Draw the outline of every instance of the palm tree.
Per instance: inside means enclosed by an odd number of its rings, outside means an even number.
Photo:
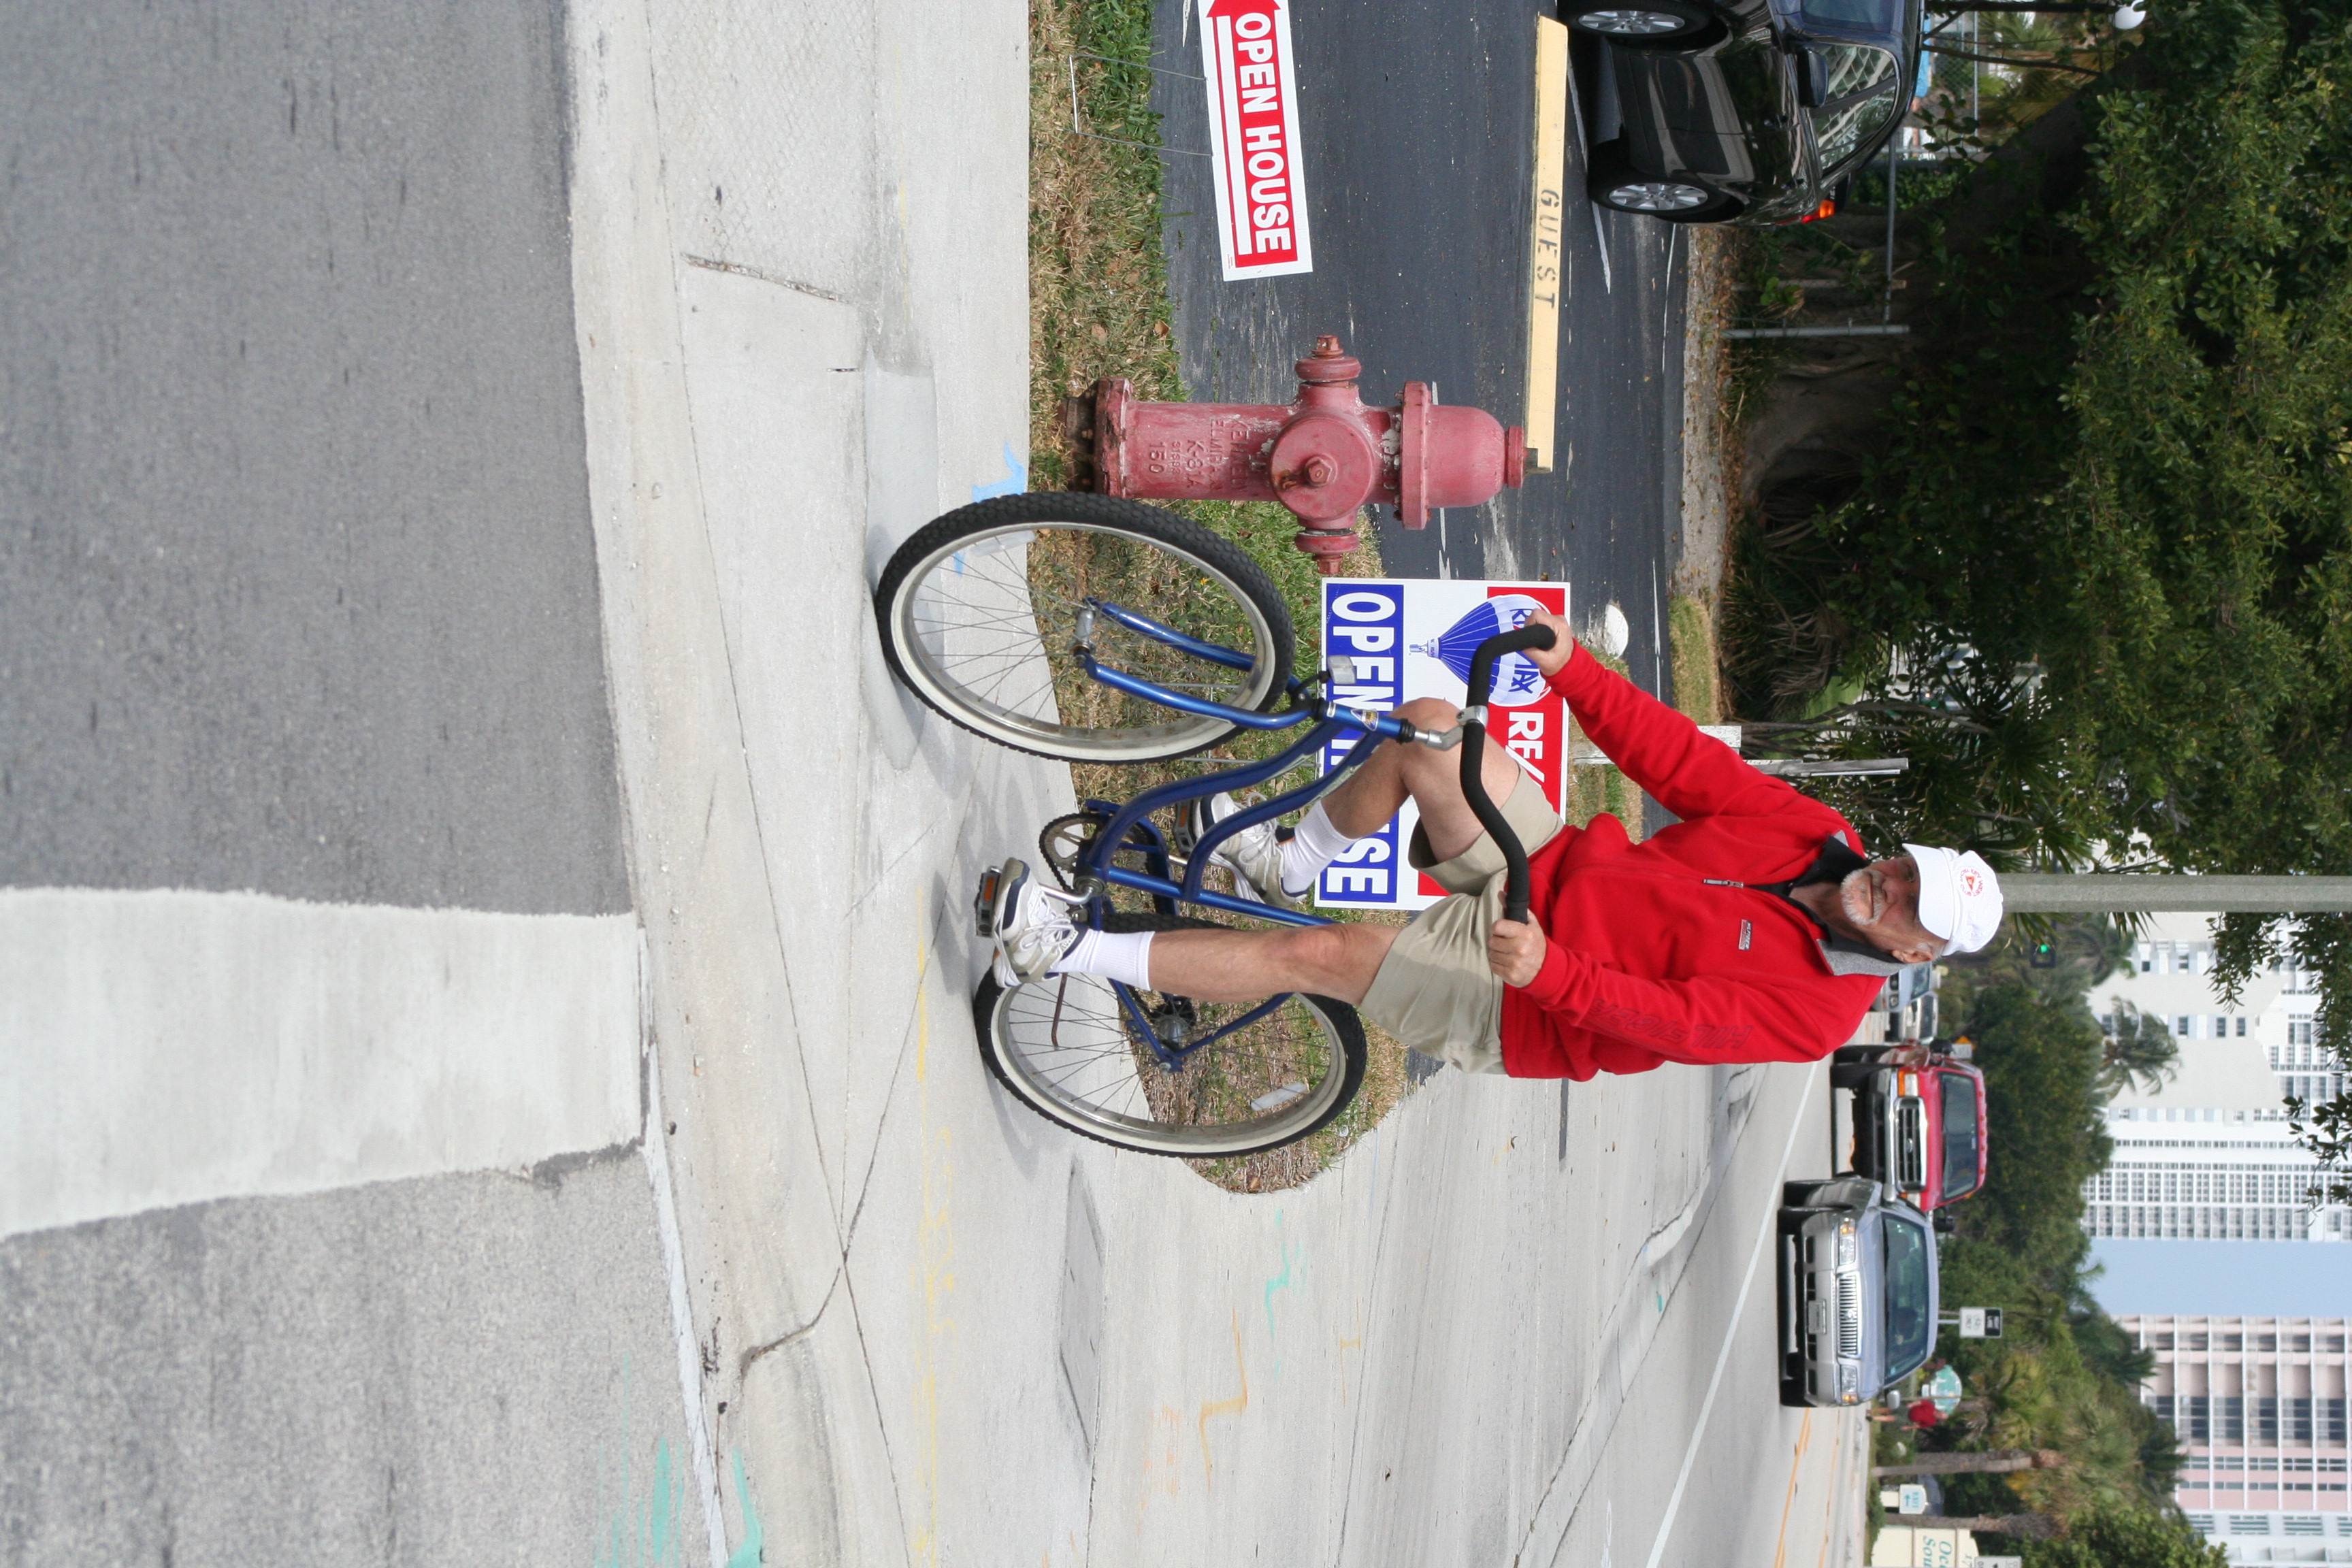
[[[2144,1013],[2133,1005],[2117,999],[2113,1028],[2105,1037],[2100,1086],[2109,1096],[2128,1089],[2152,1094],[2179,1071],[2179,1046],[2166,1019]]]

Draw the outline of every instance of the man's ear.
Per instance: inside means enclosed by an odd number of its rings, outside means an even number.
[[[1937,955],[1932,949],[1911,947],[1894,950],[1889,952],[1888,957],[1895,962],[1906,964],[1933,962]]]

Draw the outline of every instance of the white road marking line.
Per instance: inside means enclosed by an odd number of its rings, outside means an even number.
[[[688,1439],[706,1530],[711,1568],[728,1568],[729,1556],[716,1468],[716,1457],[702,1398],[700,1350],[693,1317],[667,1150],[667,1131],[662,1112],[657,1050],[649,1022],[644,1026],[645,1119],[641,1148],[654,1198],[667,1287]]]
[[[519,1170],[556,1156],[625,1146],[638,1133],[639,935],[634,915],[569,916],[309,903],[251,893],[16,888],[0,895],[0,1231],[10,1235],[228,1197],[306,1194],[370,1182],[480,1170]]]
[[[1645,1568],[1656,1568],[1661,1562],[1705,1432],[1738,1334],[1757,1268],[1773,1232],[1779,1207],[1779,1194],[1819,1068],[1818,1061],[1810,1068],[1771,1187],[1757,1237],[1712,1375]]]

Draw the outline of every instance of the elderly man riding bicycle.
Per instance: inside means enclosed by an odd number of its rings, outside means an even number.
[[[1084,929],[1068,917],[1076,900],[1010,868],[992,888],[996,980],[1005,987],[1057,975],[1097,974],[1129,988],[1219,1003],[1300,992],[1355,1005],[1407,1045],[1470,1070],[1545,1078],[1646,1071],[1666,1061],[1699,1064],[1819,1059],[1850,1039],[1885,980],[1902,965],[1981,948],[1996,934],[2003,904],[1995,874],[1978,855],[1918,845],[1872,862],[1851,826],[1831,807],[1762,773],[1582,650],[1559,617],[1534,615],[1555,642],[1527,653],[1602,752],[1680,820],[1638,845],[1606,814],[1581,829],[1563,826],[1506,750],[1485,744],[1477,776],[1532,860],[1529,918],[1514,921],[1503,911],[1505,855],[1465,795],[1456,757],[1426,745],[1387,742],[1314,805],[1286,841],[1265,821],[1230,836],[1213,853],[1246,895],[1278,908],[1300,900],[1323,868],[1392,818],[1409,795],[1421,812],[1409,858],[1450,893],[1404,928],[1334,923],[1275,931]],[[1423,739],[1458,722],[1450,705],[1422,700],[1396,710]],[[1203,833],[1239,808],[1223,793],[1192,805],[1192,828]]]

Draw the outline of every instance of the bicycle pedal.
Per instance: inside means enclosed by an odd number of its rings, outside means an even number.
[[[982,941],[993,941],[995,934],[994,908],[998,891],[1002,884],[1002,868],[992,868],[982,874],[974,900],[973,917],[975,933]]]

